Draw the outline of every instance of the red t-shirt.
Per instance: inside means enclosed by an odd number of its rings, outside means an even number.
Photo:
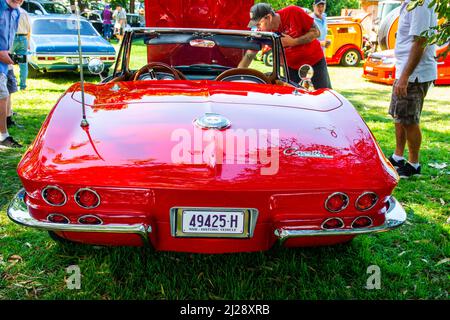
[[[283,33],[295,38],[302,36],[310,30],[315,20],[311,17],[300,7],[292,5],[277,11],[281,19],[281,23],[277,32]],[[304,64],[316,65],[324,56],[322,48],[318,39],[314,39],[312,42],[302,45],[285,48],[285,52],[288,66],[294,69],[299,69]]]

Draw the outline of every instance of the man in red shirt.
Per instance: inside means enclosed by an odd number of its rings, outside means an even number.
[[[270,31],[282,34],[281,42],[285,50],[290,79],[296,82],[300,82],[298,74],[298,70],[302,65],[307,64],[311,65],[315,71],[312,80],[315,89],[324,88],[331,88],[331,82],[329,76],[325,57],[319,41],[320,32],[313,19],[301,7],[295,6],[289,6],[275,12],[269,4],[265,3],[257,3],[250,10],[250,18],[249,27],[256,27],[261,31]],[[255,56],[255,52],[248,52],[238,67],[248,67]]]

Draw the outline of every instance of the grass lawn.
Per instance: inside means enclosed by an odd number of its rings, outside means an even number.
[[[15,171],[24,149],[0,151],[0,298],[5,299],[448,299],[450,287],[450,250],[449,237],[450,223],[449,168],[434,168],[435,164],[450,164],[449,152],[450,140],[450,87],[435,87],[430,90],[423,115],[423,150],[421,156],[423,167],[422,177],[400,182],[394,194],[408,212],[408,222],[402,227],[392,232],[357,237],[350,244],[331,247],[288,249],[278,248],[267,252],[218,255],[205,255],[158,252],[140,248],[103,248],[71,245],[62,246],[52,241],[45,232],[21,227],[9,221],[6,214],[7,205],[21,185]],[[329,67],[334,88],[352,102],[366,121],[386,154],[391,155],[394,147],[393,123],[387,113],[391,87],[367,82],[361,78],[362,68]],[[46,116],[58,98],[71,83],[77,81],[77,76],[70,74],[57,74],[35,79],[29,79],[27,91],[14,94],[14,110],[18,112],[17,121],[26,129],[11,129],[11,134],[27,146],[32,142]],[[82,275],[81,290],[68,290],[65,281],[70,275],[65,270],[71,265],[79,265]],[[366,270],[372,265],[378,265],[381,271],[381,290],[369,290],[365,288],[369,275]],[[97,78],[87,78],[93,82]]]

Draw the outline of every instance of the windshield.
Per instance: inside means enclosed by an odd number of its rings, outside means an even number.
[[[227,69],[247,67],[242,65],[244,55],[249,54],[257,55],[258,59],[253,60],[248,67],[272,76],[275,71],[277,79],[287,79],[284,55],[275,59],[271,49],[274,44],[274,38],[270,35],[255,34],[250,36],[232,33],[228,34],[222,33],[212,33],[207,30],[177,32],[164,30],[155,32],[145,31],[134,31],[130,43],[129,54],[124,56],[126,69],[132,71],[139,70],[148,63],[157,62],[166,64],[179,70],[190,79],[211,79]],[[275,64],[265,64],[261,58],[261,53],[271,53],[271,62],[279,61]]]
[[[51,14],[70,14],[70,11],[64,6],[58,3],[42,3],[43,6],[46,11]]]
[[[54,19],[39,19],[34,22],[32,30],[33,34],[38,35],[77,35],[78,33],[76,20]],[[81,21],[81,35],[86,36],[97,36],[96,32],[92,25],[86,21]]]
[[[162,62],[172,66],[201,65],[219,65],[230,68],[236,68],[247,51],[257,52],[267,45],[272,46],[272,39],[269,37],[252,37],[237,35],[213,34],[183,33],[163,33],[159,34],[135,34],[132,41],[132,49],[136,54],[131,57],[141,56],[138,51],[148,53],[148,62]],[[147,61],[147,57],[145,56],[145,62]]]

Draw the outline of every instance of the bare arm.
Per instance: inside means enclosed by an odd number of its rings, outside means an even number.
[[[7,64],[12,64],[14,63],[9,56],[8,51],[0,51],[0,62]]]
[[[427,38],[415,36],[408,59],[406,65],[401,74],[399,79],[396,83],[394,89],[395,94],[401,97],[405,97],[407,94],[407,90],[408,80],[411,75],[419,63],[423,55],[425,49],[424,46]]]
[[[251,50],[247,50],[241,61],[238,66],[238,68],[248,68],[256,56],[257,54],[257,52]]]
[[[284,34],[281,40],[284,47],[289,47],[306,44],[311,42],[315,39],[320,37],[320,31],[316,25],[315,23],[314,23],[308,32],[302,36],[301,36],[297,38],[292,38],[291,36]]]

